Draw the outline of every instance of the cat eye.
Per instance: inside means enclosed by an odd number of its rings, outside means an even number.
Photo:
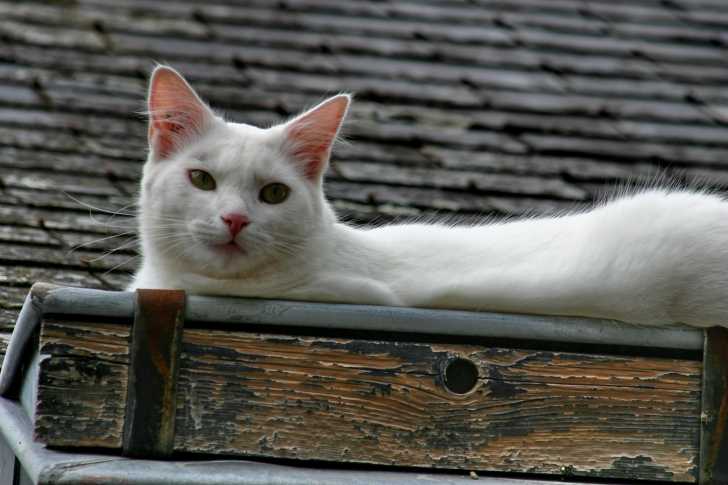
[[[268,204],[277,204],[281,203],[287,199],[291,189],[287,185],[280,183],[271,183],[264,186],[261,190],[259,196],[260,200]]]
[[[214,178],[208,172],[198,169],[188,170],[188,176],[191,183],[197,188],[202,190],[209,191],[216,189],[216,183]]]

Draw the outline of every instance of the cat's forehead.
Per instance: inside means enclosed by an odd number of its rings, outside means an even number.
[[[228,123],[223,127],[221,127],[204,140],[195,151],[195,156],[206,163],[210,168],[220,172],[227,172],[262,175],[275,172],[281,168],[277,162],[280,157],[280,142],[267,130],[248,125]]]

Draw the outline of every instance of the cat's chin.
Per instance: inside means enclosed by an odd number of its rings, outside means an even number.
[[[247,263],[243,258],[243,253],[235,251],[231,249],[227,250],[213,250],[215,256],[206,259],[206,264],[202,265],[191,265],[187,267],[187,271],[207,278],[216,279],[229,279],[238,277],[241,274],[245,274]]]
[[[178,267],[180,271],[187,271],[211,278],[228,278],[245,270],[251,262],[250,256],[244,248],[235,242],[231,241],[226,243],[198,242],[194,253],[182,253],[175,255],[166,255],[172,265]]]

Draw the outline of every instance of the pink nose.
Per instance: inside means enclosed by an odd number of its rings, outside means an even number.
[[[222,219],[228,227],[229,232],[233,238],[245,227],[250,223],[249,219],[245,216],[241,214],[237,213],[231,213],[221,216]]]

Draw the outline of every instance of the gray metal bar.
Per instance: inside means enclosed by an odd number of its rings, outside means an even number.
[[[109,485],[309,485],[313,483],[323,485],[429,485],[433,484],[456,485],[554,485],[552,481],[482,477],[476,482],[464,475],[349,470],[328,470],[278,465],[240,460],[219,460],[186,462],[174,461],[137,460],[105,455],[65,453],[47,449],[41,444],[33,441],[31,423],[21,407],[14,401],[0,397],[0,439],[4,439],[20,462],[32,483],[38,485],[76,485],[80,483],[96,483]],[[583,485],[587,482],[558,482],[564,485]]]
[[[106,316],[112,318],[133,318],[135,307],[135,294],[131,292],[110,291],[93,289],[57,286],[40,283],[36,283],[31,290],[31,294],[39,293],[42,304],[43,313],[73,314],[89,316]],[[37,287],[41,291],[36,291]]]
[[[337,329],[366,330],[499,338],[532,339],[559,342],[624,345],[654,348],[664,348],[697,350],[702,348],[702,331],[685,327],[647,327],[628,324],[622,322],[569,317],[561,317],[464,311],[317,303],[250,299],[238,304],[221,304],[220,298],[202,297],[190,297],[187,311],[188,319],[203,321],[316,327]]]
[[[0,484],[13,484],[15,472],[15,457],[12,450],[6,442],[0,436]]]
[[[189,295],[186,313],[186,321],[214,322],[233,324],[259,324],[285,326],[302,326],[337,329],[368,330],[524,339],[593,344],[629,345],[638,347],[701,350],[703,346],[703,330],[681,326],[652,327],[634,325],[616,321],[584,318],[425,309],[343,304],[336,304],[242,298],[195,296]],[[48,293],[43,306],[44,312],[133,318],[133,293],[60,287]]]
[[[42,314],[41,302],[35,297],[32,290],[27,296],[16,321],[0,370],[0,395],[5,395],[10,388],[21,364],[23,355],[26,347],[32,335],[40,321]]]
[[[16,459],[16,475],[14,476],[14,480],[13,485],[35,485],[31,479],[20,466]]]

